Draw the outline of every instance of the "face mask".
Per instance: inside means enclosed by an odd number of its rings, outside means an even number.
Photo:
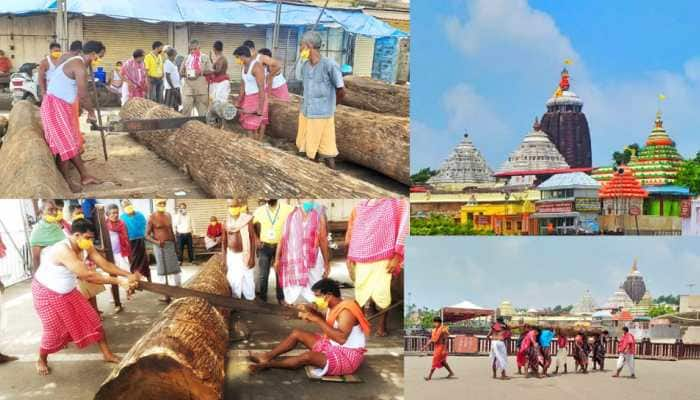
[[[200,56],[201,55],[201,51],[198,49],[195,50],[194,51],[193,49],[192,54],[196,56]]]
[[[127,205],[129,206],[124,207],[125,212],[128,214],[133,214],[135,211],[133,206],[131,205]]]
[[[242,213],[246,211],[246,207],[244,206],[240,206],[242,207],[229,207],[229,212],[232,216],[236,217],[240,215]]]
[[[97,68],[101,63],[101,59],[100,57],[96,57],[93,61],[92,59],[91,65],[93,69]]]
[[[64,218],[63,212],[59,210],[56,215],[56,219],[57,223],[58,221],[62,221]]]
[[[243,65],[244,63],[244,62],[240,57],[236,57],[235,62],[240,65]]]
[[[89,239],[82,238],[78,238],[80,239],[77,239],[77,243],[78,247],[82,250],[88,250],[93,247],[93,241]]]
[[[60,57],[61,57],[62,53],[61,51],[52,51],[50,55],[51,55],[52,58],[56,59]]]
[[[300,58],[303,60],[308,60],[308,59],[310,55],[310,50],[307,48],[303,49],[302,49],[300,53]]]
[[[314,206],[314,203],[310,201],[309,201],[302,203],[302,207],[304,211],[304,212],[308,213],[313,210]]]
[[[57,216],[59,215],[54,216],[50,215],[45,215],[44,218],[45,221],[49,223],[55,223],[60,221],[62,219]]]
[[[158,212],[164,213],[166,211],[166,207],[164,206],[157,206],[156,209]]]
[[[85,218],[84,214],[80,213],[73,215],[73,219],[74,221],[76,220],[83,219]]]
[[[322,297],[316,296],[313,302],[319,310],[324,310],[328,308],[328,303],[326,299]]]

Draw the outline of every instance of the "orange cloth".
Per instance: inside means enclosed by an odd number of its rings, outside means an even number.
[[[431,341],[435,343],[434,348],[432,364],[432,368],[436,369],[444,367],[447,357],[448,353],[446,344],[441,341],[440,339],[443,334],[448,334],[448,330],[446,326],[439,326],[441,327],[434,328],[431,335]]]
[[[0,57],[0,73],[9,73],[12,68],[12,63],[8,57]]]
[[[366,336],[370,334],[370,325],[363,313],[362,310],[357,302],[353,300],[342,300],[338,305],[333,308],[329,314],[326,319],[327,324],[332,327],[337,319],[341,311],[346,310],[350,311],[353,315],[358,321]]]

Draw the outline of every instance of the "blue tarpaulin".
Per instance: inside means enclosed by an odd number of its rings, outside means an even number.
[[[55,0],[0,0],[0,14],[23,14],[48,12],[49,10],[50,3],[55,3]]]
[[[256,25],[274,25],[276,17],[276,3],[268,2],[196,0],[122,0],[116,1],[70,0],[68,4],[68,12],[86,15],[103,15],[118,18],[133,18],[148,22],[187,22]],[[340,27],[351,33],[374,37],[407,37],[407,34],[372,16],[363,13],[361,9],[326,9],[320,21],[321,25]],[[282,4],[280,24],[290,26],[306,26],[315,24],[321,11],[321,7],[289,4]],[[0,13],[18,13],[12,8],[24,8],[13,5],[0,4]],[[45,5],[45,11],[56,10],[56,0],[41,0]],[[23,3],[32,3],[32,0],[23,0]]]

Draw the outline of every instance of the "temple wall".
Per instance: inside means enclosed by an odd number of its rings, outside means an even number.
[[[681,219],[677,217],[670,217],[643,215],[638,216],[636,222],[634,216],[626,215],[605,215],[598,218],[599,225],[602,232],[617,232],[619,227],[627,234],[636,234],[638,225],[639,235],[681,235]]]

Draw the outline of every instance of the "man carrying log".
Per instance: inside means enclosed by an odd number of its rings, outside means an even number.
[[[322,44],[321,35],[315,31],[309,31],[304,34],[301,41],[301,49],[300,60],[296,69],[297,80],[303,80],[304,93],[299,118],[296,145],[300,154],[305,155],[310,159],[317,159],[324,162],[331,168],[335,169],[335,158],[338,154],[336,142],[334,116],[337,104],[345,95],[343,78],[339,66],[334,60],[322,56],[320,52]]]
[[[227,279],[231,287],[233,296],[239,298],[243,297],[248,300],[253,300],[255,296],[255,283],[254,274],[256,245],[257,241],[253,223],[253,216],[247,213],[245,204],[241,199],[228,200],[228,213],[223,234],[222,258],[226,261]]]
[[[88,120],[96,120],[95,112],[87,89],[87,64],[97,59],[104,48],[101,42],[89,41],[83,47],[83,54],[65,59],[56,68],[48,85],[46,96],[42,101],[41,110],[41,117],[44,129],[45,139],[52,153],[58,157],[58,168],[73,192],[78,192],[82,189],[81,185],[96,184],[100,181],[88,173],[80,154],[79,126],[74,116],[74,104],[79,97],[81,106],[88,110]],[[73,182],[68,175],[69,164],[74,164],[80,174],[80,184]]]
[[[94,224],[86,219],[79,219],[73,223],[70,237],[47,248],[44,252],[40,265],[32,282],[32,291],[34,306],[42,323],[43,331],[36,368],[39,375],[48,375],[50,371],[47,362],[48,355],[60,351],[73,341],[80,349],[94,343],[98,343],[105,362],[118,363],[121,359],[113,354],[108,347],[99,315],[79,292],[76,287],[77,279],[99,284],[116,284],[131,292],[142,276],[124,271],[108,261],[94,248],[93,241],[96,231]],[[90,271],[85,265],[85,260],[90,260],[106,272],[114,276],[105,275],[95,271]]]
[[[169,285],[168,276],[171,275],[175,286],[180,286],[181,272],[176,250],[175,237],[171,215],[166,210],[166,199],[155,199],[156,211],[149,216],[146,231],[146,240],[152,243],[157,265],[157,274],[161,276],[165,276],[165,280]],[[171,301],[167,296],[159,300],[166,302]]]
[[[298,306],[300,311],[299,316],[302,320],[315,324],[321,330],[321,334],[299,329],[293,329],[290,335],[272,350],[260,356],[250,355],[249,359],[253,362],[249,367],[252,374],[269,368],[296,369],[309,365],[315,367],[313,374],[318,377],[346,375],[355,373],[363,362],[366,349],[366,338],[370,331],[370,326],[359,305],[353,300],[342,300],[338,282],[325,278],[312,285],[315,296],[315,309],[305,305]],[[299,343],[309,350],[300,355],[288,357],[278,357],[295,349]]]

